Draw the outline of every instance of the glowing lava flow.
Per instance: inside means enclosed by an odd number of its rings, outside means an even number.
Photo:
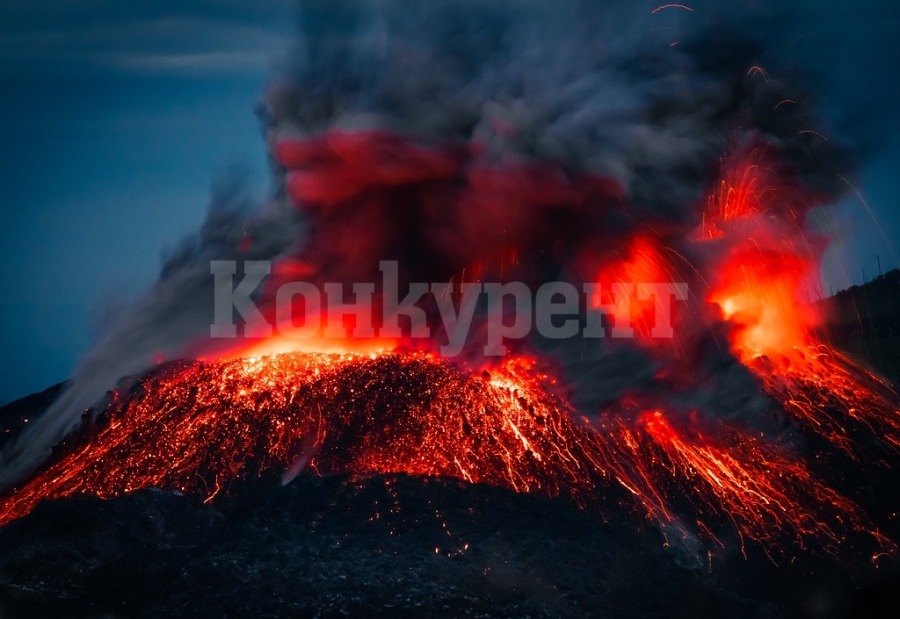
[[[27,514],[42,500],[84,494],[106,498],[149,487],[177,490],[211,500],[239,479],[269,470],[282,474],[285,483],[306,469],[321,474],[401,473],[448,477],[549,496],[570,495],[582,505],[632,499],[631,506],[692,548],[723,546],[731,528],[740,539],[760,542],[771,557],[790,556],[790,548],[816,546],[836,554],[866,538],[865,551],[894,552],[895,548],[856,505],[820,479],[800,455],[777,440],[734,424],[704,420],[704,411],[668,409],[649,390],[599,410],[578,412],[600,417],[578,425],[576,410],[555,394],[554,379],[538,371],[534,359],[516,356],[488,370],[473,372],[428,352],[383,352],[394,343],[372,339],[354,342],[353,353],[301,352],[168,363],[112,394],[104,411],[67,439],[43,468],[0,499],[0,526]],[[753,150],[728,164],[694,239],[685,248],[684,235],[665,231],[632,236],[614,260],[607,256],[588,272],[603,288],[680,279],[671,256],[688,265],[708,289],[705,298],[722,308],[714,322],[731,322],[731,351],[759,378],[760,385],[802,428],[824,435],[847,453],[860,457],[850,425],[900,451],[900,397],[881,381],[815,343],[810,333],[816,317],[799,306],[797,298],[822,249],[805,231],[804,219],[813,202],[797,196]],[[629,317],[638,337],[623,342],[651,351],[663,370],[691,367],[689,334],[653,340],[650,302],[617,299],[611,313],[617,321]],[[691,266],[679,250],[708,248],[709,261]],[[264,340],[256,352],[279,353],[283,341]],[[301,184],[304,192],[317,188],[306,176]],[[592,304],[609,306],[614,299],[593,298]],[[477,260],[468,276],[477,276]]]
[[[619,448],[626,451],[626,457],[618,457],[617,475],[631,475],[632,479],[622,482],[638,497],[650,514],[660,521],[683,529],[663,498],[681,496],[691,502],[698,516],[696,522],[701,536],[722,544],[709,527],[715,520],[710,513],[729,519],[743,542],[745,537],[763,543],[768,552],[779,549],[778,541],[791,538],[803,547],[810,538],[833,552],[843,542],[848,531],[868,531],[882,548],[894,549],[894,545],[876,531],[854,504],[817,479],[804,464],[763,439],[724,427],[718,436],[706,437],[698,432],[688,434],[677,431],[659,410],[640,414],[637,427],[630,428],[617,421],[608,421]],[[814,511],[804,506],[819,505]]]
[[[518,378],[519,362],[508,364],[490,376],[473,377],[426,354],[390,355],[314,354],[293,353],[263,358],[209,363],[176,362],[143,379],[129,391],[115,394],[101,429],[84,446],[74,440],[64,455],[0,503],[0,524],[25,514],[41,499],[81,494],[108,497],[155,485],[212,498],[241,475],[274,467],[295,474],[306,466],[320,473],[402,472],[420,475],[447,476],[554,496],[568,490],[586,499],[606,475],[589,435],[569,422],[552,399],[544,396],[537,377],[529,384]]]
[[[896,453],[900,453],[900,395],[882,379],[853,363],[826,345],[811,343],[804,347],[797,347],[777,355],[753,357],[748,363],[751,370],[761,379],[766,391],[781,402],[784,408],[804,429],[821,435],[856,460],[866,456],[865,447],[857,438],[860,432],[878,439]]]
[[[804,429],[821,435],[855,459],[859,459],[863,448],[853,435],[858,428],[878,438],[896,452],[900,450],[900,395],[881,379],[815,339],[812,329],[823,321],[814,308],[802,302],[803,293],[817,287],[819,259],[824,246],[805,229],[804,218],[815,203],[793,199],[771,170],[763,165],[764,156],[753,152],[740,154],[725,169],[719,191],[710,196],[700,236],[705,239],[722,239],[729,250],[720,267],[719,281],[710,292],[709,300],[720,305],[725,319],[735,326],[731,344],[736,355],[761,381],[764,388]]]
[[[724,521],[732,523],[741,538],[757,540],[773,548],[786,541],[837,546],[849,532],[866,529],[887,546],[852,504],[815,479],[802,463],[753,438],[734,433],[720,437],[686,436],[657,412],[607,416],[599,429],[575,424],[565,403],[548,394],[553,379],[536,372],[530,359],[512,359],[489,373],[471,374],[444,360],[422,353],[368,355],[291,353],[269,357],[208,363],[176,362],[163,367],[114,394],[98,425],[82,430],[93,435],[71,437],[48,466],[0,501],[0,525],[29,513],[40,500],[84,494],[107,498],[150,486],[176,490],[212,499],[238,478],[270,469],[284,472],[286,481],[307,468],[319,473],[401,473],[451,477],[551,496],[569,494],[584,505],[604,498],[618,485],[630,492],[644,514],[690,538],[696,521],[698,538],[715,541]]]

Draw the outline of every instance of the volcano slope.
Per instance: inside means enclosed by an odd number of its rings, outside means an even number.
[[[617,434],[574,424],[545,383],[550,380],[520,361],[473,376],[421,353],[377,356],[281,357],[276,361],[174,362],[126,382],[65,441],[41,469],[2,498],[5,525],[0,530],[0,596],[5,614],[15,617],[303,616],[662,617],[873,616],[893,598],[898,575],[893,566],[890,517],[896,478],[886,467],[876,476],[860,465],[843,467],[840,479],[829,479],[885,524],[875,535],[861,508],[806,504],[802,492],[827,486],[784,486],[778,493],[798,492],[800,530],[766,512],[755,512],[774,532],[766,537],[738,510],[756,505],[732,498],[716,505],[698,488],[704,477],[679,478],[678,454],[659,439],[675,436],[676,428],[636,417],[633,433]],[[603,439],[647,441],[633,450],[617,450]],[[291,380],[270,381],[274,371],[291,372]],[[372,379],[390,382],[389,391],[372,384]],[[34,400],[35,418],[47,402]]]

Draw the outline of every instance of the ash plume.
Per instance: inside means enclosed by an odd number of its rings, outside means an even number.
[[[274,79],[267,92],[264,117],[277,188],[273,199],[258,212],[243,213],[214,205],[203,229],[170,257],[154,287],[115,323],[81,363],[70,388],[36,426],[0,454],[0,487],[10,485],[41,463],[51,448],[121,376],[148,370],[157,355],[172,358],[207,351],[213,288],[209,260],[299,260],[310,265],[320,281],[376,281],[379,260],[399,259],[409,281],[445,281],[473,263],[490,263],[506,250],[517,250],[519,261],[504,277],[533,283],[549,276],[577,280],[585,275],[585,257],[602,262],[628,254],[627,240],[650,230],[692,263],[677,273],[699,290],[710,277],[704,257],[686,238],[701,223],[702,200],[724,153],[759,141],[779,150],[783,176],[826,203],[838,192],[833,170],[848,166],[846,150],[835,140],[822,140],[810,108],[777,79],[776,66],[752,70],[769,57],[748,31],[726,40],[710,12],[671,10],[655,12],[652,4],[579,0],[556,2],[497,0],[359,2],[318,0],[301,4],[298,42],[288,69]],[[592,410],[634,388],[652,386],[658,359],[626,347],[599,347],[586,357],[582,351],[532,341],[536,350],[546,350],[569,375],[576,404]],[[689,340],[707,356],[695,386],[659,396],[756,426],[767,407],[746,370],[718,345],[717,333],[698,325]],[[791,98],[792,110],[775,112],[775,105]]]

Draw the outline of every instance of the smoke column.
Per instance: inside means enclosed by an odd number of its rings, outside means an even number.
[[[516,1],[356,2],[304,2],[300,11],[298,42],[287,71],[275,78],[266,93],[262,117],[277,187],[269,203],[250,213],[229,206],[228,196],[215,196],[205,227],[168,259],[155,286],[113,325],[80,364],[71,386],[41,421],[0,454],[0,486],[9,486],[39,465],[55,445],[122,376],[146,371],[159,358],[219,355],[218,344],[208,340],[213,308],[210,260],[274,260],[279,267],[260,297],[264,306],[274,285],[295,279],[346,282],[377,281],[379,259],[400,260],[403,281],[444,281],[477,267],[483,276],[532,284],[551,278],[585,282],[602,270],[658,265],[657,273],[688,282],[700,297],[692,299],[697,324],[683,326],[678,345],[700,359],[687,386],[676,376],[660,383],[659,368],[673,365],[674,356],[651,347],[600,344],[587,352],[580,344],[532,341],[527,344],[560,364],[576,407],[587,412],[638,389],[707,414],[765,428],[767,404],[746,370],[724,345],[730,327],[705,304],[704,293],[718,283],[716,266],[736,247],[726,232],[719,243],[697,244],[694,232],[703,229],[707,196],[733,159],[753,159],[792,198],[766,207],[796,214],[796,227],[767,230],[767,235],[802,239],[797,254],[814,260],[821,250],[804,237],[805,217],[812,207],[834,200],[842,185],[835,174],[849,169],[848,154],[817,120],[803,95],[779,80],[777,28],[755,29],[752,15],[720,15],[713,7],[568,0],[559,2]],[[767,32],[766,46],[752,38],[755,31]]]

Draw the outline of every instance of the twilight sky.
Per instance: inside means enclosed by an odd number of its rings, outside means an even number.
[[[0,304],[0,404],[66,379],[89,344],[96,325],[156,279],[161,255],[202,222],[209,200],[211,182],[226,175],[242,174],[249,189],[262,198],[268,189],[265,152],[254,108],[281,55],[291,46],[294,18],[292,0],[3,0],[0,9],[0,200],[3,215],[0,272],[4,286]],[[880,256],[883,270],[900,266],[896,240],[900,238],[900,111],[900,5],[894,0],[785,1],[778,4],[797,16],[788,27],[793,56],[784,65],[795,66],[834,133],[858,148],[862,168],[849,179],[868,205],[852,192],[829,215],[837,237],[822,266],[826,290],[842,288],[877,274],[876,254]],[[741,0],[745,5],[777,4],[772,0]]]

